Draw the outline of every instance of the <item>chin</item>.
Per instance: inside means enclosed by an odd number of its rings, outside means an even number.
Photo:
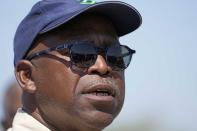
[[[108,126],[112,123],[115,117],[114,115],[107,113],[99,111],[91,111],[93,112],[89,112],[87,115],[86,119],[82,120],[88,125],[88,127],[92,128],[92,131],[94,128],[94,131],[101,130],[102,130]]]

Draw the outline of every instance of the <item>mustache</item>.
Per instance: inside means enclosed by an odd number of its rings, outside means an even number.
[[[115,81],[114,79],[110,78],[102,78],[100,79],[93,79],[93,80],[88,82],[86,85],[86,89],[90,89],[95,86],[100,85],[108,85],[114,90],[116,94],[119,94],[120,93],[120,89],[118,85]]]

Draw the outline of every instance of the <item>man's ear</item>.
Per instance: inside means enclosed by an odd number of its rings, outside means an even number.
[[[25,91],[29,93],[34,93],[36,91],[36,87],[34,81],[34,79],[32,77],[32,71],[36,69],[35,68],[31,62],[26,60],[21,60],[16,64],[15,69],[15,76],[17,80],[23,91]]]

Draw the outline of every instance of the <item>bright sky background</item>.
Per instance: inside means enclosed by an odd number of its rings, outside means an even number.
[[[130,67],[126,71],[126,97],[125,104],[121,113],[111,126],[106,131],[112,129],[121,130],[121,127],[130,127],[135,128],[143,126],[147,127],[151,126],[151,131],[197,131],[197,50],[197,46],[196,42],[197,38],[197,0],[122,0],[137,8],[143,17],[143,24],[138,30],[126,36],[121,38],[121,42],[128,45],[136,50],[137,52],[134,56]],[[0,92],[1,97],[10,79],[12,79],[13,72],[13,48],[12,44],[15,31],[19,23],[37,0],[7,0],[0,3],[0,14],[1,18],[0,23],[0,48],[1,52],[0,59],[0,81],[1,85]],[[2,117],[2,111],[0,108],[0,114]]]

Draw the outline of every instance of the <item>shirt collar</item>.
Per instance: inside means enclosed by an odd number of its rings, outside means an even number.
[[[15,116],[13,121],[12,128],[7,131],[23,131],[21,130],[30,131],[52,131],[50,130],[34,118],[30,115],[20,108],[19,108]]]

